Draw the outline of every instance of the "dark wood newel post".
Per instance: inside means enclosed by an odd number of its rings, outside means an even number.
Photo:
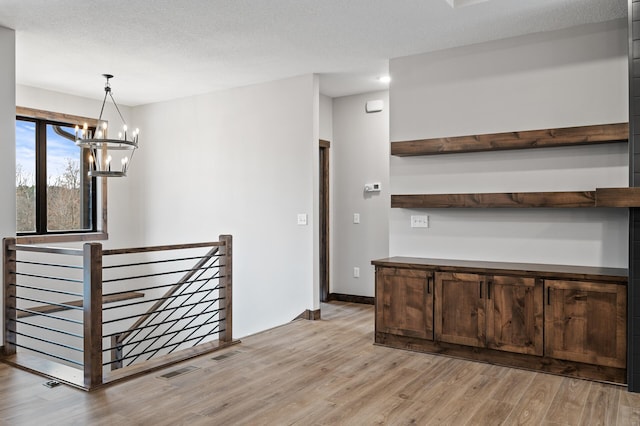
[[[220,325],[221,330],[219,337],[219,342],[230,343],[232,340],[232,235],[220,235],[219,240],[224,243],[221,254],[225,255],[221,259],[219,286],[220,284],[219,297],[222,299],[221,306],[224,310]]]
[[[16,274],[16,251],[10,247],[16,246],[16,238],[3,238],[3,263],[4,319],[4,339],[3,343],[4,347],[4,355],[12,355],[16,353],[15,339],[16,323],[16,301],[15,297],[16,293]]]
[[[83,247],[83,281],[84,285],[83,294],[84,352],[84,387],[90,389],[102,384],[102,245],[98,243],[86,243]]]

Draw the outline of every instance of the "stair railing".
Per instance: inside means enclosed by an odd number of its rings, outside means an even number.
[[[100,243],[85,243],[82,249],[57,248],[16,244],[15,238],[4,238],[4,299],[5,305],[4,362],[89,390],[233,344],[232,333],[232,237],[222,234],[217,242],[109,250],[103,250]]]

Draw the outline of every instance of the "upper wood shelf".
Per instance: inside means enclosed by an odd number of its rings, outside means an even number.
[[[610,124],[527,131],[440,138],[391,142],[391,155],[400,156],[412,156],[505,150],[538,148],[623,142],[628,140],[629,127],[627,123]]]
[[[530,208],[534,207],[543,208],[609,207],[640,207],[640,187],[635,188],[600,188],[593,191],[549,192],[482,193],[452,194],[425,194],[391,195],[391,208]]]

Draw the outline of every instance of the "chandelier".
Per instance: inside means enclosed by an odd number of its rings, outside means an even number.
[[[91,130],[85,122],[82,128],[75,126],[75,145],[89,150],[89,170],[88,175],[94,177],[121,177],[126,175],[134,153],[138,146],[138,138],[139,130],[130,131],[113,97],[109,81],[114,76],[109,74],[103,74],[106,80],[104,97],[96,128]],[[102,119],[108,96],[110,98],[122,122],[121,127],[115,129]],[[112,137],[117,131],[117,138]]]

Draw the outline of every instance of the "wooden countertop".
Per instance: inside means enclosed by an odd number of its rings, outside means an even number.
[[[391,257],[371,261],[372,265],[383,267],[390,267],[450,272],[460,271],[472,273],[529,276],[546,279],[591,280],[612,282],[626,284],[628,279],[628,270],[624,268],[592,267],[584,266],[502,262],[478,261],[443,259],[436,259],[409,257]]]

